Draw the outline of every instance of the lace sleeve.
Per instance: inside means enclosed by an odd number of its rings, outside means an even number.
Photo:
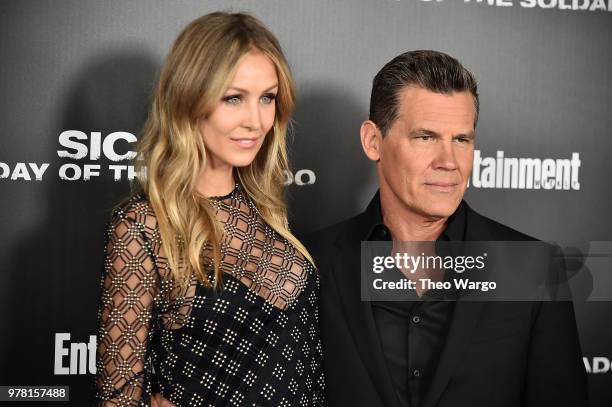
[[[148,343],[151,337],[152,318],[154,306],[159,289],[159,278],[155,264],[154,254],[146,233],[151,226],[147,216],[152,216],[145,205],[134,205],[126,210],[119,210],[114,213],[107,227],[106,238],[106,253],[101,284],[101,302],[99,316],[96,389],[99,406],[137,406],[146,404],[149,398]]]

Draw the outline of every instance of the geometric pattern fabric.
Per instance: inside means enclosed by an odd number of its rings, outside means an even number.
[[[143,194],[136,195],[113,212],[107,228],[104,269],[101,281],[96,388],[100,406],[146,406],[152,393],[160,393],[178,406],[323,406],[324,382],[321,364],[322,350],[319,338],[318,305],[319,276],[311,264],[286,240],[265,223],[252,202],[238,185],[228,196],[209,198],[224,229],[221,245],[221,269],[223,273],[223,289],[206,288],[193,277],[187,286],[173,283],[154,213]],[[204,265],[211,262],[205,249],[203,255]]]

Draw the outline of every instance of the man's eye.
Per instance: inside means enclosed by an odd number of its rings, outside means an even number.
[[[433,136],[427,135],[421,135],[423,136],[418,136],[417,138],[424,141],[431,141],[433,140]]]
[[[236,95],[230,95],[232,96],[227,96],[223,98],[223,101],[229,104],[236,105],[234,104],[239,104],[241,101],[242,100],[240,96]]]
[[[467,137],[460,137],[456,139],[459,143],[461,143],[466,144],[471,143],[471,139]]]
[[[262,103],[266,104],[270,104],[271,103],[275,100],[276,96],[277,95],[271,94],[266,94],[268,95],[263,95],[260,99]]]

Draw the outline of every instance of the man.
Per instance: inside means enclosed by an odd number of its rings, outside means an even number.
[[[321,329],[327,385],[328,406],[395,406],[399,407],[496,406],[587,406],[586,377],[582,364],[574,314],[571,302],[456,302],[448,301],[368,302],[360,298],[360,243],[368,240],[419,241],[519,241],[533,239],[476,213],[463,199],[472,167],[475,133],[479,104],[476,82],[471,73],[452,57],[435,51],[415,51],[401,54],[384,66],[374,79],[370,104],[370,118],[362,124],[360,132],[362,146],[367,158],[375,163],[380,188],[363,214],[311,235],[306,241],[317,263],[321,278]]]

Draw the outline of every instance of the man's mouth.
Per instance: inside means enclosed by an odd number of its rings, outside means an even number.
[[[459,184],[455,182],[427,182],[426,181],[425,186],[434,191],[438,192],[447,193],[454,192],[457,187]]]

